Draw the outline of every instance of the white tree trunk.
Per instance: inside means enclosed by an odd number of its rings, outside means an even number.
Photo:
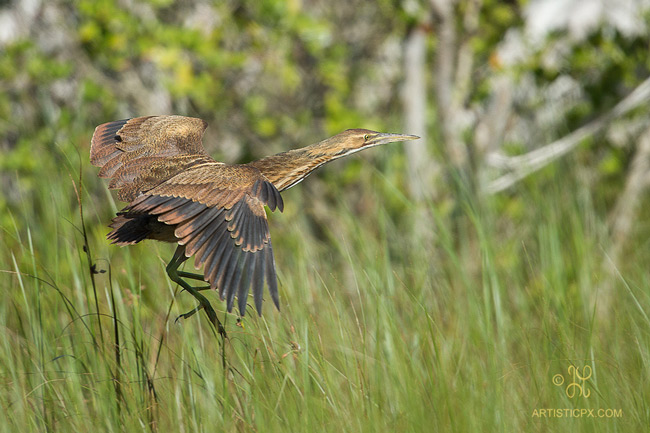
[[[428,149],[428,141],[426,124],[427,119],[426,56],[426,34],[423,28],[415,28],[405,42],[405,54],[404,58],[405,80],[403,92],[405,124],[406,133],[420,135],[420,140],[408,143],[405,147],[408,164],[408,184],[411,195],[415,201],[420,202],[424,200],[427,193],[434,194],[436,185],[434,183],[440,172],[440,167],[432,157]]]

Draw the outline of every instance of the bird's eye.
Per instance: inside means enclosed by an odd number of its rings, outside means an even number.
[[[370,137],[369,134],[365,134],[363,138],[364,138],[364,141],[368,141]]]

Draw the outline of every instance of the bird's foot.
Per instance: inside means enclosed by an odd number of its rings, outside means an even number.
[[[191,311],[181,315],[176,319],[181,318],[185,319],[190,317],[202,308],[217,332],[225,339],[227,335],[225,329],[219,320],[216,313],[207,298],[199,292],[210,287],[193,287],[187,282],[183,278],[202,280],[202,276],[182,271],[178,271],[178,266],[187,259],[184,254],[184,246],[179,246],[176,251],[173,258],[167,266],[166,270],[170,279],[178,284],[185,290],[191,294],[200,303],[197,307]]]
[[[209,320],[220,335],[224,338],[228,337],[227,336],[225,329],[219,320],[215,311],[208,300],[197,292],[194,291],[198,288],[186,288],[186,290],[192,294],[199,301],[199,305],[195,308],[188,312],[180,315],[175,319],[175,324],[180,319],[186,319],[191,317],[200,310],[204,310]]]
[[[204,306],[200,305],[188,312],[183,314],[181,314],[176,318],[174,322],[175,324],[181,319],[187,319],[194,315],[194,314],[204,308],[202,307]]]
[[[226,338],[226,333],[225,329],[219,320],[216,313],[207,299],[203,298],[204,301],[199,301],[201,302],[197,309],[203,309],[208,317],[208,318],[215,328],[220,335],[224,338]]]

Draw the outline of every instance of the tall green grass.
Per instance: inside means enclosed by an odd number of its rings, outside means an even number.
[[[285,213],[269,215],[280,283],[281,313],[266,302],[263,318],[250,313],[238,324],[236,315],[227,315],[213,293],[209,295],[225,320],[229,338],[223,346],[201,314],[175,323],[176,317],[194,307],[191,297],[178,291],[167,279],[163,268],[174,247],[148,242],[128,248],[110,247],[104,239],[111,210],[117,209],[102,183],[93,178],[79,180],[76,162],[54,170],[5,221],[0,265],[3,297],[0,307],[0,423],[1,431],[276,431],[399,432],[475,431],[647,431],[650,426],[650,304],[645,251],[632,251],[617,283],[609,316],[596,316],[594,292],[605,278],[601,266],[607,245],[605,221],[578,183],[568,188],[558,182],[520,188],[514,196],[467,201],[453,220],[436,202],[424,205],[432,226],[430,239],[412,233],[413,218],[424,213],[395,187],[392,177],[366,167],[363,183],[325,197],[323,210],[308,198],[319,190],[319,181],[285,192]],[[621,409],[620,418],[535,417],[535,410],[546,409]],[[570,367],[591,366],[593,375],[587,382],[588,398],[566,396]],[[81,221],[75,186],[80,191],[85,225]],[[554,386],[552,379],[562,373],[565,386]]]

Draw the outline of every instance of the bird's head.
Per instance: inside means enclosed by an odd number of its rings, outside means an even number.
[[[387,133],[383,133],[365,129],[348,129],[320,143],[319,150],[323,151],[328,154],[332,159],[342,157],[370,147],[388,143],[418,139],[418,136],[414,135]]]

